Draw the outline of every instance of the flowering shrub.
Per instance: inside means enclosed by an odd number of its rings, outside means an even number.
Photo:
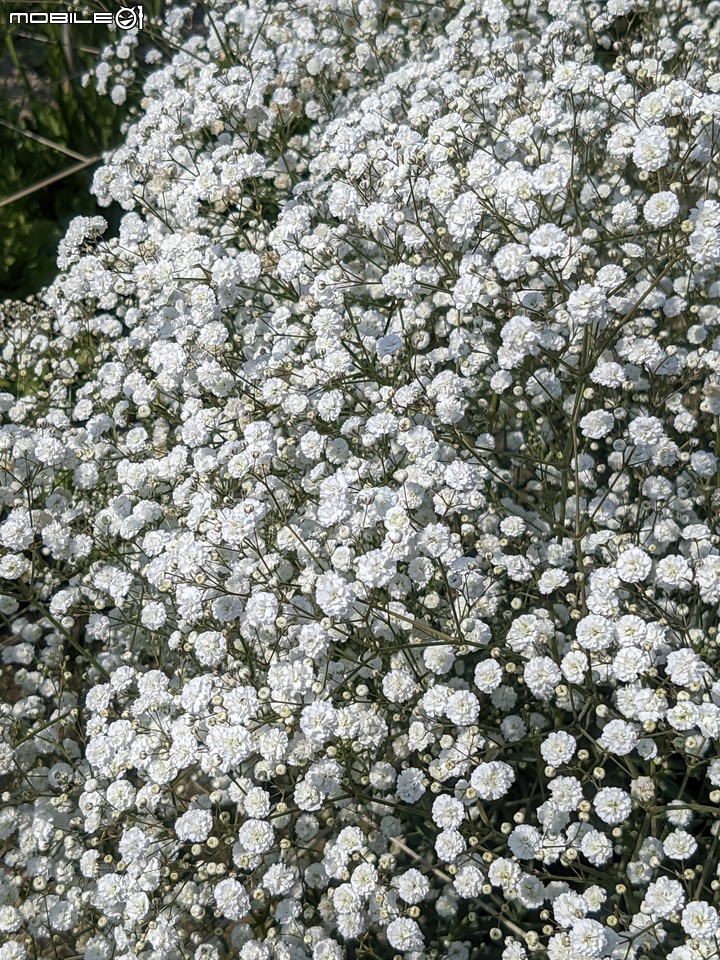
[[[716,619],[720,596],[717,435],[720,423],[720,142],[720,4],[549,1],[546,7],[489,0],[446,6],[216,0],[196,11],[188,39],[146,82],[143,113],[95,179],[96,196],[126,208],[117,238],[105,239],[103,218],[75,219],[59,251],[60,274],[41,303],[6,306],[2,378],[2,612],[7,622],[0,772],[3,776],[0,960],[40,956],[92,960],[337,960],[347,958],[677,960],[718,957],[720,684]],[[194,10],[170,7],[169,32]]]

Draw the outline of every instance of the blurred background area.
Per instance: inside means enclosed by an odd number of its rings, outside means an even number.
[[[51,282],[57,272],[56,257],[58,243],[73,217],[102,214],[115,227],[121,210],[98,207],[88,189],[103,153],[122,141],[121,125],[132,112],[137,91],[122,105],[115,105],[109,96],[97,94],[93,80],[83,83],[83,78],[97,64],[105,47],[121,39],[122,33],[101,24],[21,24],[9,22],[11,11],[82,11],[84,16],[95,10],[113,13],[126,4],[96,0],[81,4],[74,0],[0,0],[0,300],[25,298]],[[161,15],[162,0],[143,0],[147,33],[157,38],[157,17]]]

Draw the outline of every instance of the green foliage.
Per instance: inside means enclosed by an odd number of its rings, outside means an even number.
[[[0,0],[0,229],[0,298],[25,297],[51,282],[56,272],[56,249],[72,217],[100,213],[112,221],[119,211],[100,210],[88,190],[101,154],[120,141],[120,126],[133,101],[117,107],[107,96],[99,96],[92,83],[83,87],[82,78],[97,62],[104,46],[118,38],[118,34],[102,25],[23,25],[9,23],[9,10],[50,10],[48,3],[15,3],[11,0]],[[144,6],[147,18],[160,12],[160,0],[145,1]],[[91,2],[90,9],[113,9],[124,4],[100,2]],[[72,9],[72,2],[62,9]]]

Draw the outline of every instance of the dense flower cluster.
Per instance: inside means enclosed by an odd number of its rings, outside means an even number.
[[[720,957],[718,806],[720,802],[719,512],[720,260],[720,4],[480,0],[440,5],[339,0],[218,1],[169,9],[166,35],[184,37],[176,54],[147,78],[142,113],[94,180],[99,201],[125,208],[116,239],[101,218],[74,220],[59,252],[60,274],[41,302],[5,308],[0,401],[0,610],[7,624],[0,723],[0,960],[48,957],[94,960],[329,960],[404,957],[408,960],[709,960]],[[98,82],[133,70],[127,41],[107,54]]]

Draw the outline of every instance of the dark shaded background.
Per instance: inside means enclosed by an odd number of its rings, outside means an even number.
[[[75,0],[0,0],[0,300],[24,298],[51,282],[57,272],[56,248],[73,216],[102,214],[114,229],[122,211],[117,207],[99,208],[89,191],[93,173],[100,163],[101,154],[121,142],[121,124],[132,112],[140,90],[131,91],[125,104],[116,107],[108,96],[97,95],[93,81],[83,88],[82,78],[98,61],[104,47],[122,35],[102,25],[9,25],[10,11],[101,10],[112,12],[126,3],[92,0],[82,5]],[[161,13],[162,0],[144,0],[147,43],[158,34],[150,19]]]

